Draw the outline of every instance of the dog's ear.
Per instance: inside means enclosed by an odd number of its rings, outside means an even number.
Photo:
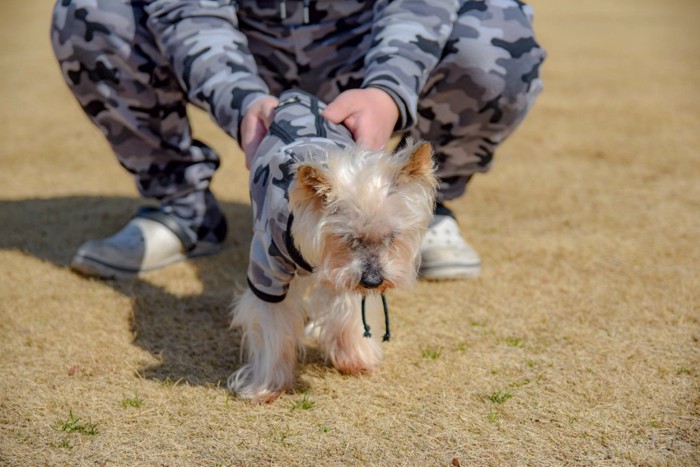
[[[405,150],[410,151],[407,162],[401,169],[397,177],[397,184],[401,184],[413,182],[422,179],[429,179],[433,178],[434,167],[432,157],[432,146],[426,142],[422,142],[412,147],[408,146]]]
[[[324,173],[319,169],[311,165],[303,164],[296,168],[295,190],[298,190],[297,194],[304,198],[315,198],[323,202],[327,202],[331,187]]]

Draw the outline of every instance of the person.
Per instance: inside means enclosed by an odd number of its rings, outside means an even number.
[[[89,118],[103,132],[122,166],[132,173],[141,196],[157,200],[158,206],[141,208],[122,230],[107,238],[82,244],[71,263],[73,269],[99,277],[122,277],[219,250],[227,234],[226,220],[209,185],[220,161],[211,147],[193,138],[186,111],[188,103],[206,110],[219,126],[241,144],[248,166],[269,126],[280,92],[299,88],[329,103],[323,116],[334,123],[346,125],[358,143],[370,149],[382,148],[395,133],[429,141],[433,145],[439,183],[434,219],[422,243],[420,276],[431,279],[449,279],[479,275],[480,257],[464,239],[452,212],[444,204],[462,197],[473,174],[490,170],[495,150],[520,124],[542,88],[539,70],[546,54],[534,38],[531,7],[518,0],[322,0],[236,1],[214,0],[59,0],[52,13],[51,41],[66,82]]]

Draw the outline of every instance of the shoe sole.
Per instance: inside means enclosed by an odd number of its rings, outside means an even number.
[[[72,270],[86,276],[104,279],[127,279],[135,277],[140,273],[155,270],[185,260],[215,254],[222,250],[222,244],[209,244],[204,245],[200,244],[193,250],[187,254],[177,254],[158,263],[140,267],[139,269],[126,268],[111,264],[106,263],[96,258],[82,255],[79,253],[74,256],[71,262],[70,266]]]
[[[480,262],[476,264],[443,264],[427,266],[425,265],[420,266],[419,275],[420,279],[435,280],[445,280],[471,278],[480,276],[481,270]]]

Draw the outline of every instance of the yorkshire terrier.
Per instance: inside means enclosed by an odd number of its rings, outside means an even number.
[[[282,93],[273,122],[257,153],[251,168],[250,185],[254,222],[246,289],[234,302],[232,326],[242,327],[246,363],[230,376],[227,386],[239,396],[261,402],[271,402],[294,384],[297,357],[302,353],[306,325],[309,319],[320,346],[329,362],[340,372],[351,374],[371,373],[383,358],[379,344],[362,331],[364,320],[364,296],[383,294],[389,289],[410,287],[416,279],[421,239],[433,215],[436,183],[430,144],[408,141],[395,153],[365,150],[355,145],[348,130],[320,117],[324,105],[314,97],[298,90]]]

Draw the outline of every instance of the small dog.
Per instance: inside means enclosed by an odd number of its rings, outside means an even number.
[[[254,215],[254,233],[251,247],[247,289],[234,303],[232,326],[242,327],[247,362],[228,379],[228,387],[239,396],[261,402],[271,402],[293,385],[297,355],[302,352],[307,312],[325,357],[341,372],[351,374],[371,373],[382,359],[378,342],[363,336],[360,307],[363,297],[395,288],[406,288],[415,281],[419,259],[419,245],[433,214],[436,184],[430,144],[409,141],[396,154],[358,149],[345,127],[336,126],[319,116],[324,105],[312,96],[298,91],[289,91],[281,96],[270,131],[261,144],[251,170],[251,193]]]

